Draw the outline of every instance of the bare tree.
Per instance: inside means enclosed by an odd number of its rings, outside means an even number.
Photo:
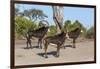
[[[62,28],[63,18],[63,6],[52,6],[53,12],[53,18],[56,25],[57,33],[60,33]]]

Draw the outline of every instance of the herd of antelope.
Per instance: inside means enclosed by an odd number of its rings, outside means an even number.
[[[79,35],[81,31],[81,29],[80,28],[76,28],[76,29],[70,32],[67,32],[67,33],[63,31],[63,32],[60,33],[53,36],[47,36],[47,33],[49,29],[49,23],[46,21],[40,21],[40,23],[44,23],[42,22],[48,23],[46,24],[42,27],[38,29],[32,31],[28,31],[27,34],[27,40],[26,45],[27,43],[27,48],[29,48],[29,45],[31,49],[32,47],[31,41],[32,37],[36,37],[38,40],[38,44],[39,48],[43,49],[42,48],[42,43],[44,46],[44,50],[45,52],[44,57],[47,58],[48,58],[47,53],[48,45],[51,43],[57,45],[57,52],[56,57],[59,57],[60,48],[63,47],[63,46],[65,42],[65,40],[70,38],[73,39],[73,48],[75,48],[75,41]]]

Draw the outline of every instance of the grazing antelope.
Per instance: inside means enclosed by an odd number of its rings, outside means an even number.
[[[45,58],[48,58],[47,53],[48,46],[51,42],[52,43],[57,45],[57,52],[56,57],[59,57],[60,47],[64,44],[66,37],[67,34],[63,32],[61,32],[61,33],[54,36],[51,36],[45,37],[43,43],[44,41],[44,45],[45,55],[44,54]],[[68,37],[68,36],[67,35],[67,37]]]
[[[32,49],[31,40],[31,38],[34,37],[38,38],[38,44],[39,48],[42,48],[42,41],[44,37],[47,33],[49,28],[49,25],[47,21],[43,20],[39,22],[42,23],[44,22],[47,23],[47,27],[46,24],[44,24],[46,25],[36,30],[30,31],[28,31],[27,36],[27,43],[26,41],[27,45],[27,49],[28,47],[28,43]]]
[[[76,40],[79,36],[82,31],[81,28],[76,28],[76,29],[70,32],[68,32],[68,34],[69,38],[73,39],[73,48],[76,48],[75,45]]]

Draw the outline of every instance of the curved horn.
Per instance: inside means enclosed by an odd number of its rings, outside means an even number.
[[[38,23],[42,23],[45,22],[49,27],[49,25],[48,21],[44,20],[42,20]]]

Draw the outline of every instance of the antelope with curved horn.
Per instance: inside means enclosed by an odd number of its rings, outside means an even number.
[[[43,20],[39,22],[39,24],[42,23],[42,25],[45,21],[46,24],[44,24],[45,26],[42,27],[38,29],[32,31],[28,31],[27,36],[27,40],[26,44],[27,42],[27,48],[29,43],[30,47],[32,47],[31,42],[31,38],[34,37],[38,38],[38,44],[39,48],[42,48],[42,41],[44,37],[47,33],[49,28],[49,23],[45,20]],[[46,25],[47,24],[47,27]]]
[[[84,32],[80,29],[82,28],[76,28],[75,30],[68,32],[68,34],[69,38],[73,39],[73,48],[76,48],[75,44],[76,42],[76,40],[79,36],[81,32]]]
[[[43,42],[44,44],[45,56],[44,54],[45,58],[48,58],[47,53],[48,46],[51,42],[52,43],[57,45],[57,52],[56,57],[59,57],[60,53],[59,55],[60,49],[63,45],[65,42],[66,37],[69,38],[67,33],[63,32],[60,33],[53,36],[49,36],[45,37]]]

